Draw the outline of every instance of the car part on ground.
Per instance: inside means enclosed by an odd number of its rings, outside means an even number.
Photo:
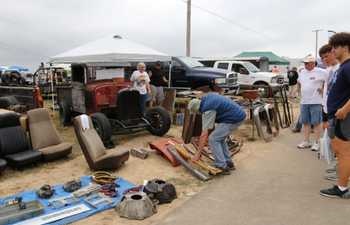
[[[253,114],[254,118],[254,122],[257,128],[258,135],[263,138],[266,142],[268,142],[272,141],[272,127],[268,116],[266,115],[268,114],[265,109],[265,105],[257,105],[254,110]]]
[[[41,108],[37,109],[29,110],[27,113],[28,118],[28,122],[31,140],[32,146],[35,150],[36,149],[41,152],[44,160],[46,161],[50,161],[65,157],[70,154],[71,154],[72,150],[72,144],[67,142],[63,142],[52,122],[50,115],[47,109]],[[43,136],[43,130],[46,133]]]
[[[139,149],[134,148],[130,149],[130,154],[135,157],[142,159],[146,159],[148,156],[148,151],[144,149]]]
[[[73,192],[81,188],[82,185],[80,180],[74,180],[66,182],[63,186],[63,190],[67,192]]]
[[[133,192],[125,195],[121,203],[116,207],[116,211],[117,211],[120,217],[122,217],[130,219],[142,220],[151,216],[157,212],[156,206],[153,203],[147,195],[146,193],[142,192]]]
[[[111,205],[113,202],[110,197],[108,197],[105,195],[101,193],[94,193],[96,194],[92,194],[92,195],[85,198],[84,197],[84,202],[93,207],[93,208],[97,208],[98,206],[105,205]]]
[[[124,150],[114,148],[107,151],[100,137],[94,128],[90,117],[86,115],[79,115],[74,120],[74,128],[78,141],[83,152],[85,158],[91,170],[111,170],[120,168],[129,158],[129,151],[124,149]]]
[[[47,185],[43,185],[37,192],[37,195],[41,198],[47,199],[51,197],[54,193],[55,191],[51,186],[46,184]]]
[[[23,202],[21,198],[20,200],[16,200],[12,202],[14,203],[4,205],[0,207],[0,225],[10,224],[13,223],[25,220],[31,218],[35,217],[44,213],[44,208],[42,204],[38,201],[36,199],[35,201]]]
[[[94,182],[101,185],[110,184],[114,183],[117,178],[118,177],[116,177],[110,173],[105,171],[96,171],[98,172],[94,172],[91,177]]]
[[[49,224],[62,219],[86,212],[92,209],[89,208],[89,207],[84,204],[80,204],[70,207],[66,208],[50,213],[44,215],[38,216],[34,218],[17,223],[16,225],[22,225],[33,224],[38,225]]]
[[[30,147],[29,142],[25,133],[21,126],[19,119],[19,115],[13,112],[8,113],[0,114],[0,156],[6,159],[10,166],[19,167],[23,167],[38,162],[42,157],[42,153],[36,150],[34,150]]]
[[[176,190],[174,185],[170,183],[164,181],[160,179],[155,179],[148,181],[144,188],[144,192],[153,200],[153,199],[157,200],[159,204],[171,203],[173,200],[177,198]]]
[[[195,177],[203,181],[207,181],[211,178],[205,174],[191,166],[191,164],[190,164],[179,155],[176,150],[175,147],[170,145],[169,147],[168,145],[168,149],[170,153],[171,154],[172,154],[175,159],[182,165]]]
[[[160,138],[154,141],[153,141],[149,144],[151,149],[153,149],[157,151],[157,153],[158,153],[167,160],[175,167],[180,165],[180,164],[172,154],[168,151],[169,141],[170,141],[181,144],[183,143],[182,141],[177,139],[164,138]]]
[[[95,184],[90,184],[90,185],[83,187],[82,188],[78,190],[73,192],[73,196],[77,198],[80,198],[84,196],[87,196],[93,193],[99,192],[101,188],[101,185]]]
[[[219,169],[208,164],[201,160],[196,160],[198,161],[193,161],[192,163],[198,166],[209,173],[213,175],[219,174],[223,171]],[[189,152],[187,147],[184,145],[174,144],[176,145],[174,145],[178,153],[186,160],[190,161],[193,155]]]

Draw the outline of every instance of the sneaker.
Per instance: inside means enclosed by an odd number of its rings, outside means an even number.
[[[324,176],[324,179],[332,181],[337,181],[338,180],[338,176],[336,172],[332,172],[334,173],[329,173]]]
[[[319,149],[320,147],[318,142],[314,142],[314,143],[311,148],[311,151],[319,151]]]
[[[311,144],[309,142],[305,141],[304,141],[297,146],[299,149],[304,149],[312,147],[311,146]]]
[[[321,190],[320,193],[320,195],[327,197],[338,197],[343,198],[348,191],[348,189],[344,191],[342,191],[337,187],[339,186],[334,185],[333,188]]]
[[[234,170],[236,169],[234,163],[230,161],[226,162],[226,164],[228,169],[233,171]]]
[[[227,167],[228,168],[215,167],[221,170],[222,172],[216,174],[217,175],[230,175],[231,173],[229,168]],[[215,174],[213,174],[211,174],[209,171],[209,175],[213,175]]]

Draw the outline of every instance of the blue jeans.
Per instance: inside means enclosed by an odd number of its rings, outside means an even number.
[[[228,146],[226,142],[226,138],[235,130],[240,126],[242,122],[238,122],[240,123],[231,124],[227,123],[220,123],[216,125],[214,131],[210,134],[209,139],[209,145],[212,152],[215,160],[214,164],[216,167],[225,168],[227,167],[227,162],[232,162],[232,160],[230,156],[230,152]]]
[[[146,104],[148,98],[148,94],[140,94],[140,103],[139,103],[140,105],[141,113],[144,113],[145,112]]]

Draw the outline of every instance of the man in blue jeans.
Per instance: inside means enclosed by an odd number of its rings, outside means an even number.
[[[199,112],[202,113],[202,132],[199,141],[199,150],[192,160],[195,161],[199,160],[204,147],[207,141],[214,156],[215,161],[214,166],[222,170],[222,174],[226,175],[230,174],[230,170],[234,170],[235,168],[234,164],[231,158],[228,146],[225,139],[242,124],[246,116],[244,110],[237,104],[230,99],[215,93],[210,93],[205,95],[201,99],[192,99],[188,105],[188,108],[191,113],[195,113]],[[214,129],[210,135],[208,131]]]

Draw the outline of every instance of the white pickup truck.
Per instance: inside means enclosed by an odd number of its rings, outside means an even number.
[[[216,61],[213,66],[215,68],[227,70],[227,72],[236,72],[238,76],[237,75],[238,80],[238,84],[243,88],[246,86],[257,85],[268,85],[273,88],[281,85],[285,83],[285,77],[282,75],[277,75],[273,73],[269,72],[262,72],[255,66],[252,63],[244,61]]]

